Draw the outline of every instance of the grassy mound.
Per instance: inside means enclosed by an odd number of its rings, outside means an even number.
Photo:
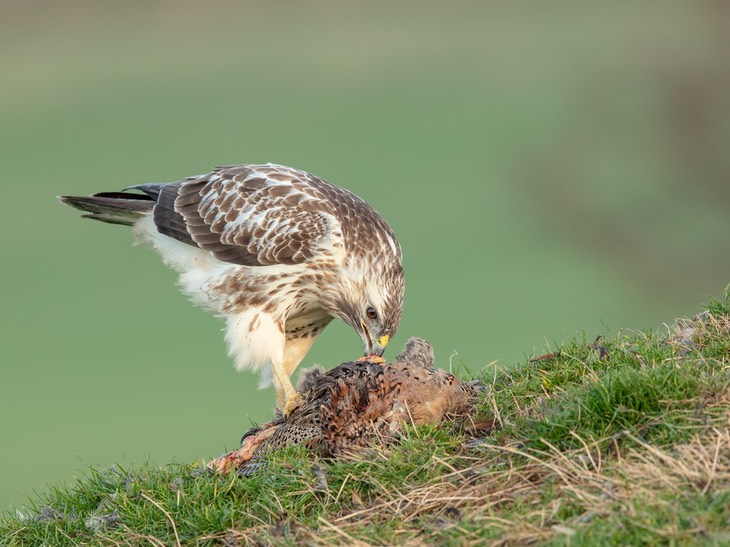
[[[293,542],[359,544],[479,543],[551,542],[575,545],[663,543],[730,543],[730,298],[728,294],[694,319],[680,321],[663,333],[620,333],[590,342],[577,340],[517,367],[493,372],[482,378],[488,389],[482,394],[470,433],[454,428],[412,427],[394,444],[374,447],[360,457],[335,461],[318,461],[301,448],[272,453],[265,470],[250,478],[211,476],[198,465],[173,465],[163,468],[92,470],[88,478],[70,487],[54,488],[25,513],[5,516],[0,525],[0,539],[6,545],[141,544],[283,544]]]

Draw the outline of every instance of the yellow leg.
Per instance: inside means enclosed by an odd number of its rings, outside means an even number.
[[[276,392],[277,407],[281,410],[286,417],[303,402],[302,398],[295,389],[290,379],[292,375],[311,347],[316,339],[316,336],[310,337],[287,340],[285,344],[284,353],[282,361],[278,363],[272,362],[274,384]]]
[[[294,387],[284,364],[280,362],[272,362],[273,377],[276,397],[277,408],[282,411],[285,417],[289,416],[293,410],[297,408],[302,402],[302,398]]]

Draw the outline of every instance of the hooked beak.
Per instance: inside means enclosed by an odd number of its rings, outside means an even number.
[[[366,328],[363,328],[363,336],[365,345],[364,350],[364,357],[382,357],[383,354],[389,341],[389,335],[383,335],[374,342],[372,340],[369,333]]]
[[[389,341],[389,335],[384,335],[378,338],[372,348],[371,354],[378,357],[382,357],[383,354]]]

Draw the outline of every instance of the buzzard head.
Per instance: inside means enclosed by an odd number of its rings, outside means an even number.
[[[333,300],[334,308],[329,311],[355,329],[363,343],[365,356],[382,356],[389,341],[398,328],[402,315],[404,292],[404,278],[402,265],[400,260],[388,263],[369,263],[367,267],[351,269],[341,280],[336,290],[337,294]]]

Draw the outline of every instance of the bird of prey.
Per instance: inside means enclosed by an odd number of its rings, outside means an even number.
[[[181,289],[197,304],[225,320],[228,351],[238,369],[262,370],[261,388],[274,383],[277,407],[287,416],[302,401],[289,378],[332,318],[339,318],[357,331],[363,343],[365,356],[380,358],[401,321],[404,292],[404,280],[401,249],[390,226],[371,206],[354,194],[303,171],[271,163],[218,167],[208,173],[169,183],[153,183],[131,186],[120,192],[104,192],[86,196],[61,196],[60,201],[85,212],[84,217],[109,223],[132,226],[137,242],[155,248],[167,265],[178,271]]]

